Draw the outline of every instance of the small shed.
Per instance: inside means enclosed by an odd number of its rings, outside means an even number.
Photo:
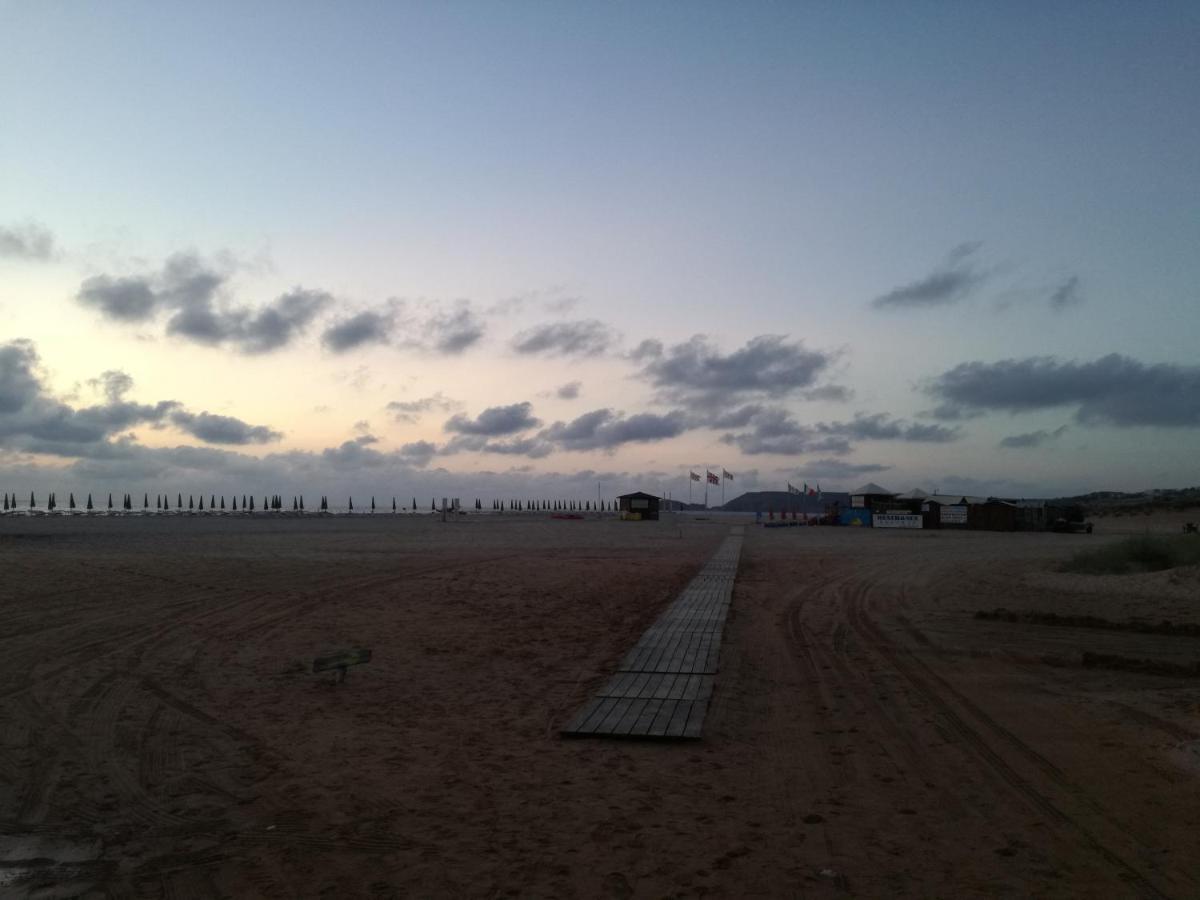
[[[983,503],[972,504],[969,508],[968,519],[968,528],[975,530],[1006,531],[1015,531],[1018,527],[1018,509],[1016,504],[996,498],[989,498]]]
[[[883,509],[894,501],[897,495],[872,482],[870,482],[851,492],[851,507],[870,510]]]
[[[618,496],[621,518],[628,520],[658,520],[660,509],[660,497],[640,491]]]

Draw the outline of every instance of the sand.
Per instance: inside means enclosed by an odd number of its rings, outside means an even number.
[[[489,515],[444,524],[432,517],[379,515],[332,519],[0,519],[0,896],[188,897],[1137,896],[1200,895],[1200,679],[1082,668],[1084,650],[1190,663],[1200,657],[1200,638],[977,620],[975,610],[1008,609],[1197,622],[1198,575],[1190,570],[1120,578],[1063,575],[1054,562],[1110,536],[748,528],[715,698],[700,743],[562,740],[557,732],[719,544],[727,521],[635,523]],[[314,656],[359,645],[375,654],[340,685],[308,671]]]

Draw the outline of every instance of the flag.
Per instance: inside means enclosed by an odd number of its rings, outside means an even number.
[[[699,474],[689,471],[690,480],[693,481],[698,482],[701,480],[701,476]]]
[[[808,489],[808,496],[816,496],[817,494],[817,490],[813,488],[809,488],[811,489]]]
[[[791,485],[789,481],[786,488],[790,494],[801,494],[801,490]]]
[[[809,489],[807,483],[805,482],[803,486],[803,487],[802,495],[806,495],[805,496],[809,494]]]
[[[716,485],[720,485],[720,480],[718,476],[710,471],[706,471],[707,479],[708,483]]]
[[[723,478],[729,480],[733,480],[734,478],[733,474],[728,472],[727,470],[722,469],[722,474]]]
[[[818,482],[817,489],[817,497],[819,502],[822,498],[822,491]]]

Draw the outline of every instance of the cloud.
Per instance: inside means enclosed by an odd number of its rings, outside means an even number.
[[[835,358],[833,354],[807,349],[802,342],[789,342],[784,335],[761,335],[750,340],[741,348],[724,356],[707,337],[699,335],[665,350],[656,342],[643,342],[633,355],[647,362],[638,375],[659,390],[661,398],[674,402],[685,402],[716,407],[738,402],[749,396],[780,397],[816,387],[816,382],[828,369]]]
[[[958,429],[936,425],[907,422],[893,419],[886,413],[867,414],[857,413],[851,422],[836,422],[819,424],[816,429],[821,433],[841,436],[851,440],[900,440],[912,442],[944,443],[956,440],[962,435]]]
[[[393,416],[395,421],[403,423],[416,423],[422,414],[433,410],[450,411],[461,405],[447,397],[440,391],[432,395],[412,401],[393,401],[388,403],[386,408]]]
[[[84,305],[98,310],[106,317],[119,322],[137,323],[146,321],[154,316],[157,310],[158,298],[146,279],[138,277],[113,279],[105,274],[88,278],[82,283],[77,295],[77,301]]]
[[[876,309],[916,308],[947,305],[960,301],[985,280],[986,276],[975,268],[972,258],[981,246],[979,242],[961,244],[952,250],[943,264],[924,278],[893,289],[873,300],[872,304]]]
[[[15,340],[0,346],[0,448],[57,455],[71,455],[83,447],[104,442],[118,432],[141,423],[159,423],[180,404],[167,400],[150,406],[128,402],[122,399],[129,386],[124,373],[108,372],[100,380],[110,391],[104,404],[75,408],[52,396],[44,385],[40,370],[40,360],[34,344],[27,340]]]
[[[180,410],[171,414],[171,422],[181,430],[208,443],[231,445],[263,444],[276,441],[283,437],[282,433],[263,426],[255,426],[235,417],[213,414],[207,412],[195,413]]]
[[[53,232],[34,221],[10,226],[0,226],[0,258],[11,258],[42,261],[51,259],[55,252],[55,241]]]
[[[395,323],[393,314],[374,311],[365,311],[331,324],[322,332],[321,343],[330,351],[340,353],[368,344],[387,343]]]
[[[596,356],[608,350],[616,342],[616,336],[612,329],[595,319],[544,324],[521,332],[514,337],[511,345],[514,351],[523,355],[571,356],[578,357]]]
[[[993,363],[977,361],[963,363],[933,379],[923,389],[942,404],[932,412],[945,420],[981,411],[1023,412],[1067,406],[1076,406],[1075,420],[1084,425],[1153,426],[1176,428],[1200,428],[1200,367],[1174,364],[1149,364],[1115,353],[1088,362],[1062,361],[1052,357],[1008,359]]]
[[[406,443],[400,446],[396,452],[396,457],[407,463],[421,467],[427,466],[437,452],[437,446],[431,442],[422,440],[420,441]]]
[[[304,332],[320,312],[334,303],[333,297],[327,292],[296,287],[282,295],[246,319],[240,332],[233,336],[243,351],[254,354],[265,353],[285,346]]]
[[[999,441],[999,446],[1005,448],[1031,448],[1040,447],[1052,442],[1060,437],[1068,430],[1068,426],[1064,425],[1052,431],[1043,430],[1007,436]]]
[[[536,436],[516,438],[499,441],[476,435],[458,435],[441,448],[441,454],[448,455],[460,452],[474,452],[492,454],[525,456],[529,458],[543,458],[552,452],[553,446]]]
[[[779,407],[762,407],[750,405],[713,420],[723,424],[713,427],[747,428],[751,430],[722,435],[720,441],[735,446],[748,455],[770,454],[791,455],[820,452],[842,455],[851,452],[855,440],[889,440],[924,443],[944,443],[957,440],[961,435],[958,429],[894,419],[885,413],[869,414],[859,413],[849,422],[819,422],[811,425],[801,423],[786,409]]]
[[[490,437],[510,435],[541,425],[541,421],[532,415],[532,404],[527,401],[506,406],[499,406],[486,409],[473,420],[461,413],[450,418],[443,426],[446,431],[467,435]]]
[[[104,317],[121,324],[146,323],[167,312],[165,333],[208,346],[228,344],[247,354],[259,354],[279,349],[304,332],[319,313],[334,301],[326,292],[297,287],[263,306],[256,308],[231,302],[226,295],[233,266],[218,268],[193,253],[176,253],[168,258],[159,273],[116,278],[106,275],[93,276],[83,281],[75,297],[80,304],[98,311]]]
[[[880,464],[852,463],[837,459],[824,458],[808,462],[790,472],[796,477],[842,479],[859,477],[889,470],[892,466]]]
[[[572,381],[562,385],[556,389],[555,393],[558,398],[566,400],[577,399],[580,395],[582,384],[580,381]]]
[[[645,339],[638,344],[628,355],[629,359],[635,362],[640,362],[661,357],[664,352],[664,346],[661,341],[654,339]]]
[[[89,380],[89,385],[100,390],[110,403],[118,403],[133,388],[133,378],[121,370],[107,370],[95,379]]]
[[[18,411],[41,393],[41,383],[36,370],[39,361],[33,343],[27,340],[19,339],[0,346],[0,414],[10,414]]]
[[[124,399],[133,386],[133,379],[121,370],[108,370],[88,383],[103,393],[105,403],[75,408],[50,394],[43,381],[37,350],[31,342],[19,339],[0,346],[0,450],[71,457],[114,458],[126,456],[132,440],[124,431],[142,423],[158,428],[170,423],[206,442],[230,444],[263,443],[279,439],[282,435],[264,426],[254,426],[236,418],[206,413],[191,413],[176,401],[166,400],[151,404],[141,404]]]
[[[1057,312],[1082,303],[1084,299],[1080,287],[1080,280],[1077,275],[1072,275],[1052,292],[1048,302],[1052,310]]]
[[[625,443],[636,442],[652,442],[677,436],[688,429],[687,418],[682,411],[673,411],[665,415],[646,413],[627,415],[606,408],[590,411],[569,422],[555,422],[538,436],[567,451],[596,450],[611,450]]]
[[[799,455],[810,452],[849,453],[851,448],[848,440],[841,436],[822,435],[816,428],[799,423],[789,411],[778,407],[768,407],[756,412],[748,420],[752,430],[739,433],[727,433],[720,438],[721,442],[738,447],[746,455],[772,454],[777,455]]]
[[[486,325],[471,309],[465,301],[459,303],[456,308],[450,311],[435,313],[424,323],[423,330],[427,339],[434,349],[444,354],[455,355],[459,354],[478,342],[485,335]]]

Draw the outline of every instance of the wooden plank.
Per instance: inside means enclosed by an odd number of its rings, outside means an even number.
[[[615,698],[615,703],[601,722],[596,726],[595,733],[600,734],[612,734],[617,731],[617,727],[621,721],[629,713],[631,706],[639,701],[633,698]]]
[[[650,726],[644,730],[644,735],[652,737],[661,737],[665,736],[673,714],[677,705],[682,701],[670,700],[664,700],[659,708],[658,712]]]
[[[595,703],[585,721],[575,730],[579,733],[583,734],[595,732],[596,728],[604,719],[612,708],[616,705],[617,698],[601,698],[599,702]]]
[[[612,731],[612,735],[635,735],[634,726],[649,700],[645,699],[631,699],[626,713]]]
[[[584,727],[588,720],[592,717],[604,698],[593,698],[588,703],[583,706],[579,712],[563,730],[563,734],[573,734],[584,733]]]
[[[678,702],[667,725],[664,736],[671,737],[682,737],[690,714],[695,701],[678,701]]]
[[[682,735],[684,738],[697,739],[701,738],[703,726],[706,717],[708,701],[694,703]]]
[[[630,734],[643,737],[649,736],[649,732],[655,720],[661,712],[663,704],[667,701],[653,699],[649,699],[638,718],[630,730]]]

